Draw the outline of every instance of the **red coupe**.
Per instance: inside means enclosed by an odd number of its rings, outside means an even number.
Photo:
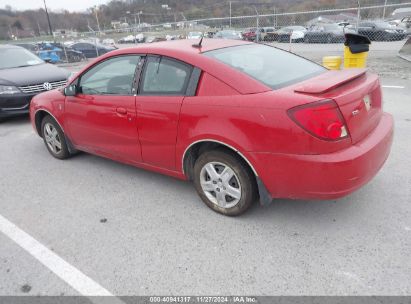
[[[363,69],[331,71],[306,59],[269,46],[240,41],[204,39],[200,44],[194,46],[192,40],[163,42],[113,51],[100,57],[83,69],[64,89],[49,91],[33,98],[30,110],[32,125],[54,157],[64,159],[80,150],[179,178],[192,181],[202,200],[213,210],[226,215],[237,215],[245,211],[258,198],[263,205],[275,198],[313,199],[333,199],[347,195],[368,182],[381,168],[389,154],[393,137],[393,118],[382,110],[382,99],[379,78]]]

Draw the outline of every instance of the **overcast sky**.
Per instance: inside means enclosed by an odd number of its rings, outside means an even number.
[[[72,11],[83,11],[92,6],[100,4],[103,4],[107,2],[107,0],[46,0],[47,7],[52,10],[65,9]],[[37,9],[41,7],[44,7],[43,0],[0,0],[0,8],[4,8],[6,5],[10,5],[13,8],[18,10],[31,9]]]

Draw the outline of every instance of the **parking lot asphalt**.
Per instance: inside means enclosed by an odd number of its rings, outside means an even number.
[[[33,131],[27,117],[11,119],[0,124],[0,216],[0,228],[6,221],[18,227],[16,241],[0,231],[0,295],[78,295],[79,291],[69,284],[67,278],[74,269],[114,295],[407,295],[411,295],[411,161],[410,157],[411,137],[411,86],[408,80],[383,78],[384,109],[395,116],[395,137],[391,155],[379,174],[366,186],[346,198],[335,201],[297,201],[277,199],[268,207],[255,206],[245,215],[235,218],[224,217],[213,212],[202,203],[191,184],[84,153],[62,162],[50,156],[41,140]],[[38,261],[32,254],[53,253],[73,267],[61,275],[55,274],[55,269],[61,266],[59,261]],[[22,230],[47,249],[34,252],[37,245],[34,241],[26,241],[26,251],[20,247],[18,235]]]

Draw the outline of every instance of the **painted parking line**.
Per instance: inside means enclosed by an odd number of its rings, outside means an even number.
[[[0,232],[1,232],[17,244],[59,277],[83,296],[113,296],[110,292],[101,286],[79,270],[70,264],[29,235],[7,219],[0,215]]]
[[[390,88],[399,89],[403,89],[406,87],[402,86],[388,85],[383,85],[382,88]]]

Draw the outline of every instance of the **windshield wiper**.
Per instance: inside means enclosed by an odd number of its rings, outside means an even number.
[[[17,68],[24,67],[33,66],[31,65],[19,65],[21,66],[10,67],[13,68]]]

